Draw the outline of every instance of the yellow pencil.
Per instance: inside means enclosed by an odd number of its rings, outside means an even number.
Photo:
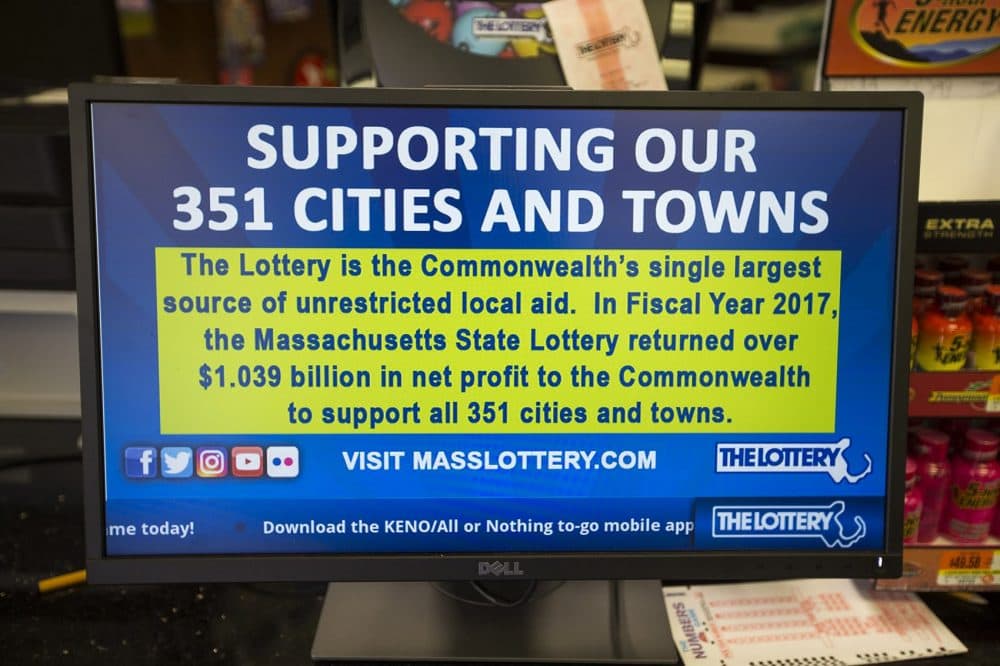
[[[54,591],[71,587],[85,583],[87,578],[86,569],[79,570],[63,574],[40,580],[37,585],[39,593],[43,594]]]

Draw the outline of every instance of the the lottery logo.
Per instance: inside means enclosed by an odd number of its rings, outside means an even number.
[[[852,441],[846,437],[835,443],[716,443],[716,473],[789,473],[798,472],[827,473],[835,483],[855,484],[870,474],[873,466],[871,458],[868,454],[862,454],[867,464],[863,471],[853,474],[849,471],[845,453]]]
[[[763,538],[782,538],[820,539],[827,548],[848,548],[865,537],[867,529],[865,521],[859,516],[853,516],[853,532],[848,533],[841,519],[846,507],[844,501],[836,500],[827,505],[717,505],[712,508],[712,536],[719,539],[726,538],[758,539]]]

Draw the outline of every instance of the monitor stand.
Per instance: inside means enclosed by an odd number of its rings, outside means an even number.
[[[371,660],[376,661],[475,661],[673,664],[679,662],[670,634],[660,581],[573,581],[563,583],[539,582],[531,601],[515,607],[479,606],[459,601],[447,595],[474,598],[474,591],[469,584],[393,583],[330,583],[312,647],[312,658],[317,661]],[[505,599],[520,598],[525,582],[490,584],[490,593]]]

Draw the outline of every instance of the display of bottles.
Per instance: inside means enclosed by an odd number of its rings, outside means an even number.
[[[947,433],[928,428],[921,428],[914,433],[914,450],[917,466],[916,472],[923,500],[923,507],[917,537],[917,542],[931,542],[938,536],[948,498],[951,481],[951,466],[948,459],[949,439]]]
[[[1000,370],[1000,285],[990,285],[985,289],[983,306],[973,316],[973,348],[972,359],[973,367],[978,370]]]
[[[924,311],[934,303],[938,287],[943,283],[943,276],[941,272],[934,270],[928,270],[924,269],[915,271],[913,295],[913,315],[917,317],[921,316]]]
[[[916,354],[916,364],[920,369],[930,371],[960,371],[966,364],[972,332],[972,323],[966,311],[967,299],[965,291],[961,288],[944,285],[938,288],[935,304],[923,312],[919,322],[919,330]]]
[[[904,544],[954,543],[995,549],[1000,536],[1000,412],[996,411],[996,396],[1000,382],[1000,255],[919,255],[915,260],[913,302],[910,365],[911,371],[950,372],[968,370],[961,376],[935,378],[927,375],[914,384],[921,400],[937,403],[935,396],[945,396],[941,406],[929,405],[925,416],[909,419],[907,441],[908,464],[904,505]],[[918,498],[921,510],[914,535],[913,523]],[[949,418],[927,417],[933,413],[948,414]]]
[[[915,386],[931,403],[941,391],[977,395],[976,402],[961,405],[955,400],[944,399],[955,409],[932,408],[929,413],[946,413],[951,418],[911,418],[908,425],[907,454],[916,465],[912,475],[907,468],[904,531],[904,544],[923,544],[948,541],[958,544],[981,544],[991,537],[1000,540],[1000,412],[993,414],[1000,371],[1000,255],[928,255],[916,257],[913,284],[913,319],[910,323],[910,367],[911,371],[950,372],[968,370],[967,377],[923,377]],[[913,535],[914,491],[919,491],[920,517]]]
[[[963,543],[978,543],[984,540],[991,528],[1000,487],[1000,466],[996,459],[1000,440],[994,433],[979,429],[967,430],[964,445],[959,455],[952,463],[952,480],[944,526],[945,533],[954,540]]]
[[[917,464],[913,458],[907,457],[905,483],[906,490],[904,501],[903,543],[913,543],[917,541],[923,506],[922,490],[917,486]]]
[[[944,284],[957,286],[961,285],[961,272],[969,267],[970,263],[966,257],[959,255],[946,255],[938,259],[937,264],[937,268],[943,275]]]

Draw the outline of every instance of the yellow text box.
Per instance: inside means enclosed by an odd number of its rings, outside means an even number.
[[[164,434],[343,433],[480,433],[833,432],[835,419],[841,256],[833,251],[496,250],[159,248],[156,252],[157,326],[161,427]]]

